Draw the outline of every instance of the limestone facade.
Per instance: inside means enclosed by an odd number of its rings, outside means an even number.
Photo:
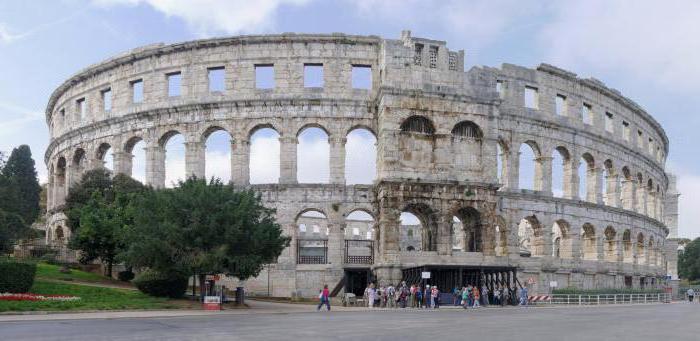
[[[429,264],[515,267],[521,280],[532,279],[532,292],[546,292],[549,281],[557,281],[559,286],[612,287],[651,285],[676,268],[665,244],[670,231],[676,231],[677,201],[674,179],[664,169],[669,142],[662,127],[639,105],[595,79],[580,79],[573,73],[544,64],[532,69],[504,63],[500,68],[474,67],[464,71],[464,52],[449,50],[445,41],[415,38],[406,30],[398,40],[373,36],[288,34],[207,39],[169,45],[157,44],[136,49],[80,71],[57,88],[49,99],[46,115],[51,141],[44,158],[49,171],[49,239],[57,228],[65,226],[61,210],[68,189],[86,169],[103,166],[106,149],[114,153],[114,172],[131,174],[133,147],[138,140],[146,143],[146,183],[157,188],[165,184],[165,143],[177,133],[185,137],[187,175],[204,176],[204,142],[211,133],[223,129],[231,135],[231,180],[238,187],[251,187],[260,192],[266,204],[277,209],[277,219],[293,242],[265,274],[248,282],[251,291],[270,291],[273,296],[314,296],[322,284],[337,285],[348,268],[368,267],[381,283],[401,280],[402,269]],[[330,182],[305,185],[297,181],[297,136],[307,127],[320,127],[327,133],[330,147]],[[370,185],[345,185],[345,145],[347,133],[357,128],[369,129],[377,138],[377,179]],[[250,136],[260,128],[273,128],[280,136],[280,176],[277,184],[249,185]],[[347,262],[345,240],[356,239],[346,217],[357,209],[372,215],[372,264]],[[300,233],[303,213],[314,210],[327,217],[321,232],[326,255],[321,264],[306,264],[297,253],[310,237]],[[411,212],[421,221],[416,252],[401,247],[408,237],[398,223],[401,212]],[[520,149],[524,144],[534,152],[533,190],[520,189]],[[304,87],[304,65],[323,66],[323,87]],[[274,86],[263,89],[256,86],[256,67],[274,68]],[[552,168],[563,167],[563,195],[559,197],[552,192]],[[223,90],[210,91],[209,71],[224,70]],[[354,71],[370,71],[366,89],[353,84]],[[178,95],[170,96],[168,78],[179,74]],[[586,179],[582,183],[578,170],[581,163],[586,163]],[[552,165],[554,152],[562,156],[563,165]],[[453,232],[454,217],[462,223],[463,231]],[[586,198],[579,197],[579,183],[586,184]]]

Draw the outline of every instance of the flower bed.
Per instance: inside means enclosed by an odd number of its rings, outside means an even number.
[[[76,301],[81,299],[77,296],[57,295],[45,295],[26,293],[19,294],[11,293],[0,293],[0,301]]]

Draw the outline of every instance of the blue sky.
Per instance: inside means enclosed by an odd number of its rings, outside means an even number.
[[[236,1],[210,0],[192,1],[176,0],[55,0],[51,1],[0,1],[0,150],[8,151],[18,144],[30,144],[38,161],[41,180],[46,178],[42,155],[49,141],[43,113],[52,90],[72,74],[91,64],[136,47],[157,42],[169,43],[206,37],[245,34],[292,32],[369,34],[398,39],[401,29],[411,29],[414,36],[446,40],[451,50],[465,49],[466,68],[476,65],[498,66],[504,62],[532,67],[544,61],[577,73],[581,77],[596,77],[639,103],[663,125],[671,141],[668,167],[679,176],[681,193],[681,235],[700,236],[700,212],[693,203],[700,189],[700,162],[698,156],[700,117],[696,112],[700,104],[700,39],[699,2],[693,1],[650,1],[496,1],[366,0],[362,1],[280,0]]]

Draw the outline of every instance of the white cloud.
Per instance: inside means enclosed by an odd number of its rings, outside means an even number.
[[[287,5],[297,6],[306,4],[309,0],[259,0],[255,1],[237,0],[201,0],[197,1],[183,0],[93,0],[94,5],[107,8],[120,5],[131,6],[145,4],[169,17],[176,17],[182,19],[192,31],[202,36],[206,36],[218,33],[226,33],[230,34],[250,32],[267,32],[275,29],[275,18],[277,10],[282,6]]]
[[[683,90],[684,86],[694,85],[700,74],[700,30],[700,23],[697,19],[700,8],[700,1],[666,1],[662,4],[657,1],[615,1],[595,0],[578,2],[558,2],[553,6],[552,20],[545,23],[540,35],[540,43],[548,62],[576,70],[588,70],[626,73],[628,77],[634,77],[656,82],[661,86],[673,86],[674,90]],[[688,91],[695,91],[696,87],[684,87]]]
[[[266,135],[264,131],[257,133],[251,138],[250,157],[250,184],[273,183],[277,183],[280,175],[280,146],[278,136],[270,130]]]

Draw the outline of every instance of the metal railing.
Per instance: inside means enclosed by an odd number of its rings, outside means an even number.
[[[328,241],[319,239],[301,239],[297,241],[297,264],[327,264],[328,256]]]
[[[541,303],[553,305],[599,305],[622,304],[634,304],[657,303],[670,303],[672,298],[670,293],[650,293],[648,294],[609,294],[589,295],[559,294],[551,295],[549,300]]]
[[[374,241],[370,240],[345,240],[345,264],[373,264],[374,260]]]

